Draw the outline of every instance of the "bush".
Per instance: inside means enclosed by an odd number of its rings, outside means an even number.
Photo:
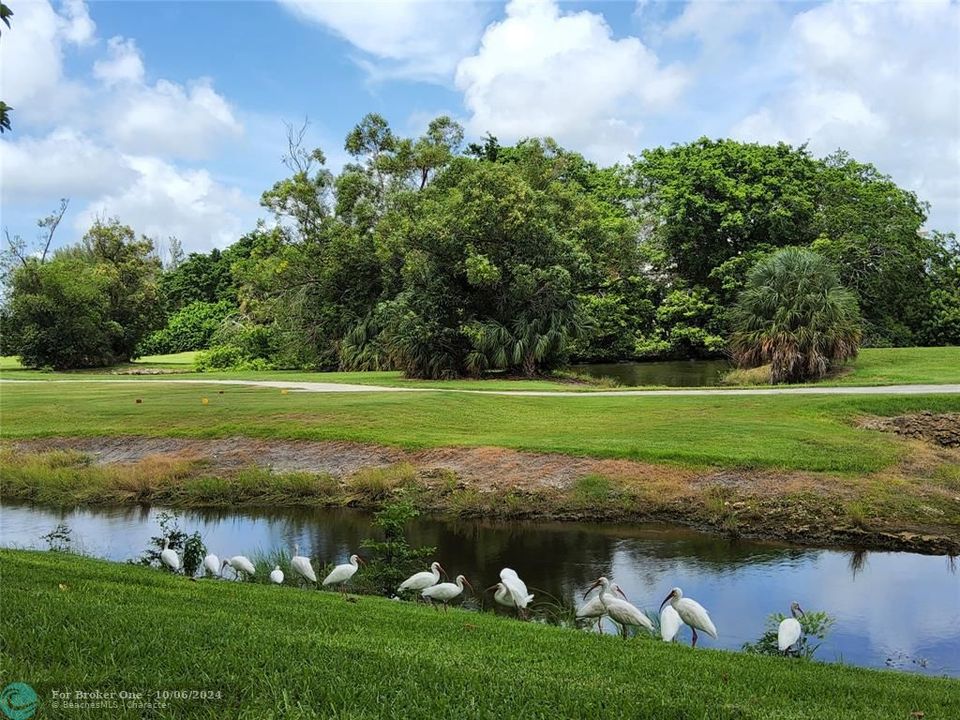
[[[275,369],[276,365],[273,361],[276,351],[276,344],[271,327],[240,321],[235,321],[227,318],[212,337],[210,350],[198,353],[194,361],[195,369],[201,372],[218,369],[261,371]]]
[[[139,344],[137,352],[138,356],[151,355],[162,355],[203,349],[208,347],[212,338],[224,321],[235,309],[229,301],[213,303],[198,301],[190,304],[170,316],[165,327],[152,333]]]
[[[420,515],[409,499],[403,498],[385,504],[381,510],[375,513],[373,525],[382,531],[383,540],[367,539],[361,545],[370,555],[364,577],[364,582],[370,583],[374,592],[387,596],[392,595],[403,580],[413,573],[423,569],[424,561],[436,552],[436,547],[412,548],[405,535],[406,524]]]
[[[798,617],[802,631],[801,637],[797,644],[790,649],[790,654],[796,657],[811,659],[822,642],[813,643],[812,639],[824,640],[832,627],[834,620],[825,611],[804,613]],[[779,624],[786,616],[780,613],[774,613],[768,617],[763,635],[754,643],[745,643],[742,647],[743,651],[751,654],[774,655],[782,655],[778,647],[778,634]]]
[[[163,568],[160,558],[166,540],[169,542],[169,548],[177,552],[181,558],[183,574],[188,577],[193,577],[199,569],[206,554],[206,548],[199,533],[188,534],[180,529],[177,516],[166,512],[161,512],[158,516],[158,523],[160,527],[160,535],[151,537],[149,546],[139,560],[139,564]]]
[[[784,248],[764,258],[749,273],[746,286],[731,314],[733,330],[730,345],[735,360],[740,367],[747,368],[770,364],[772,383],[797,382],[820,379],[834,366],[856,356],[862,335],[859,309],[855,296],[841,285],[834,269],[826,259],[812,251],[799,248]]]

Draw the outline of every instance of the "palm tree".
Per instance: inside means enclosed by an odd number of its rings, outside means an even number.
[[[772,383],[797,382],[822,378],[830,369],[856,355],[862,335],[859,307],[855,295],[842,286],[834,269],[825,258],[810,250],[788,246],[760,260],[748,274],[746,285],[731,313],[733,333],[730,342],[732,354],[739,367],[755,367],[770,363]]]

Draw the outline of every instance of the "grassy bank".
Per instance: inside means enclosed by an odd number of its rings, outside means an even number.
[[[141,378],[150,376],[131,374],[154,370],[173,372],[182,378],[299,380],[392,387],[422,387],[442,389],[501,390],[572,390],[588,392],[609,389],[609,383],[578,380],[565,374],[545,379],[499,378],[492,376],[482,380],[466,379],[439,381],[408,379],[398,372],[345,372],[249,371],[197,373],[193,371],[194,352],[168,355],[143,357],[128,365],[63,373],[47,373],[25,369],[12,357],[0,357],[0,373],[10,378],[39,379],[93,375],[108,375],[119,378]],[[935,347],[931,348],[867,348],[847,367],[818,385],[841,385],[939,384],[960,382],[960,347]]]
[[[103,709],[55,711],[50,707],[53,689],[117,691],[210,690],[222,693],[220,700],[169,700],[167,707],[148,714],[160,717],[328,718],[559,717],[704,718],[892,718],[936,720],[956,717],[960,705],[957,681],[668,645],[651,640],[628,641],[456,610],[443,615],[427,608],[366,597],[349,604],[333,594],[215,581],[194,583],[153,570],[55,554],[2,551],[0,557],[3,576],[3,677],[32,684],[41,699],[40,717],[104,717]],[[110,717],[142,717],[142,711],[110,711]]]
[[[291,393],[259,388],[161,384],[140,385],[71,383],[4,385],[0,391],[1,437],[8,439],[61,436],[114,436],[133,435],[210,438],[240,435],[264,439],[341,440],[411,448],[496,446],[523,450],[708,466],[766,468],[852,473],[873,472],[893,465],[905,456],[909,444],[893,436],[855,428],[851,420],[860,415],[896,415],[924,410],[960,412],[960,396],[895,396],[621,397],[513,397],[435,393],[397,394],[339,394]]]

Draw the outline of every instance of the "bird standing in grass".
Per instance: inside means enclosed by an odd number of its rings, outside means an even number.
[[[341,592],[346,596],[346,592],[345,585],[354,575],[357,571],[360,563],[364,562],[358,555],[354,554],[349,557],[349,562],[344,564],[338,565],[329,573],[323,581],[324,586],[339,584]]]
[[[800,639],[802,635],[802,627],[799,621],[799,617],[805,615],[798,602],[793,601],[790,606],[791,617],[786,618],[780,622],[778,629],[778,648],[780,652],[787,653]]]
[[[221,568],[221,564],[217,554],[209,553],[203,558],[203,566],[207,572],[212,575],[216,575],[220,574]]]
[[[585,592],[584,599],[595,587],[600,587],[599,599],[606,609],[606,614],[614,621],[621,626],[621,634],[624,639],[627,635],[627,627],[632,626],[637,627],[641,626],[649,630],[654,630],[653,624],[645,614],[625,599],[616,598],[611,592],[611,582],[605,577],[601,577]]]
[[[499,605],[510,608],[516,608],[516,605],[510,592],[502,582],[498,582],[498,583],[486,589],[487,592],[491,591],[495,591],[494,596],[494,601]]]
[[[273,571],[270,572],[269,577],[271,581],[275,584],[279,585],[283,584],[284,580],[284,574],[281,569],[279,565],[276,565]]]
[[[167,566],[172,572],[178,572],[181,566],[180,559],[176,552],[169,548],[169,539],[165,537],[163,550],[161,551],[160,558],[163,564]]]
[[[315,573],[310,560],[308,557],[299,555],[299,545],[295,543],[293,556],[290,563],[291,567],[301,580],[304,580],[310,583],[317,583],[317,577]]]
[[[255,575],[255,567],[251,561],[245,556],[239,555],[222,561],[221,573],[226,566],[230,566],[234,571],[236,575],[236,579],[240,580],[247,576],[251,576]]]
[[[528,605],[533,600],[534,595],[529,593],[526,584],[520,578],[516,572],[510,568],[503,568],[500,573],[501,582],[505,587],[511,596],[513,603],[521,617],[525,616]]]
[[[697,630],[700,630],[715,639],[717,638],[717,631],[705,608],[694,600],[684,597],[681,589],[675,586],[661,604],[660,611],[669,602],[673,609],[677,612],[683,623],[691,627],[692,633],[692,647],[696,647],[698,637]]]
[[[672,642],[675,638],[681,627],[683,622],[676,610],[670,604],[663,606],[660,612],[660,632],[662,640],[666,642]]]
[[[398,588],[397,593],[400,594],[406,591],[421,592],[427,588],[437,584],[440,578],[442,572],[445,576],[445,571],[441,564],[435,561],[431,565],[429,571],[424,571],[416,573],[405,580]]]
[[[577,619],[597,619],[597,632],[602,632],[602,619],[608,612],[599,595],[586,602],[577,609],[575,614]],[[626,601],[626,596],[618,584],[614,582],[610,582],[610,592],[614,595],[619,594]]]
[[[461,574],[457,576],[455,583],[448,582],[436,584],[423,590],[421,594],[426,600],[430,601],[437,600],[443,603],[444,611],[446,612],[449,601],[461,594],[465,583],[473,590],[472,586],[469,582],[466,577]]]

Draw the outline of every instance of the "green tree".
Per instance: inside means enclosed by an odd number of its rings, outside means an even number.
[[[814,221],[818,197],[818,164],[805,147],[793,148],[785,144],[771,146],[702,138],[689,144],[647,150],[634,160],[628,171],[629,181],[641,196],[635,210],[651,225],[651,240],[662,253],[663,269],[674,273],[691,285],[700,285],[714,291],[719,289],[710,272],[726,261],[763,245],[773,247],[809,245],[817,236]]]
[[[819,191],[815,223],[816,237],[810,247],[829,259],[837,269],[841,282],[857,296],[863,312],[865,339],[871,345],[910,345],[917,340],[918,332],[929,315],[929,267],[938,249],[931,236],[923,232],[927,208],[914,193],[902,189],[871,165],[857,162],[843,152],[838,152],[824,159],[816,184]]]
[[[108,278],[93,265],[79,258],[62,256],[45,263],[33,261],[13,271],[8,289],[9,295],[4,327],[5,349],[13,351],[24,365],[35,368],[50,367],[57,370],[106,365],[114,361],[112,350],[116,338],[123,330],[109,318]]]
[[[137,239],[130,228],[113,220],[108,222],[97,221],[85,235],[80,245],[56,250],[48,261],[45,253],[37,256],[23,256],[7,277],[7,300],[4,312],[4,332],[10,332],[4,347],[13,350],[27,366],[63,369],[108,365],[129,360],[141,339],[161,321],[156,283],[160,265],[152,253],[152,243],[146,239]]]
[[[760,261],[749,273],[746,286],[731,314],[733,330],[730,345],[734,359],[742,368],[771,364],[772,383],[797,382],[820,379],[832,368],[856,355],[862,334],[860,315],[855,295],[842,286],[832,265],[817,253],[801,248],[784,248]]]

